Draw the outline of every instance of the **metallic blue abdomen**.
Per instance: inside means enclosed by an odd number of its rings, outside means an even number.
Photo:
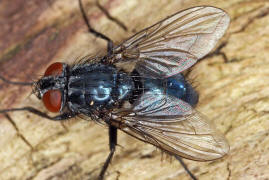
[[[176,97],[188,103],[193,107],[198,103],[199,97],[198,93],[195,90],[191,85],[191,84],[187,82],[183,76],[184,75],[179,74],[178,75],[171,77],[167,79],[167,92],[168,94]]]
[[[143,78],[142,82],[144,82],[143,85],[143,90],[146,91],[151,91],[151,93],[157,96],[159,95],[161,96],[165,95],[169,95],[182,100],[188,103],[193,107],[198,103],[199,95],[191,85],[191,84],[187,82],[182,74],[178,74],[175,76],[173,76],[166,79],[151,79]]]

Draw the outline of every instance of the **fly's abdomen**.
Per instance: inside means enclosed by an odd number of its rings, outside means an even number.
[[[178,75],[170,77],[167,80],[166,78],[166,83],[167,93],[180,99],[181,99],[189,104],[194,107],[198,102],[199,98],[199,95],[191,85],[191,84],[187,82],[183,76],[184,75],[179,74]]]
[[[143,78],[142,82],[143,86],[143,91],[147,92],[149,91],[156,96],[158,96],[162,97],[165,95],[173,96],[174,97],[182,100],[188,103],[193,107],[198,103],[199,95],[191,85],[191,84],[186,81],[183,75],[179,74],[178,75],[170,77],[166,79],[157,79]]]

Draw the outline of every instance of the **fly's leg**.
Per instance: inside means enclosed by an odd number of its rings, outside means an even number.
[[[11,84],[18,85],[27,86],[31,86],[35,83],[31,82],[21,82],[11,81],[0,75],[0,79],[6,83]]]
[[[105,173],[107,169],[109,164],[111,161],[115,151],[117,143],[117,128],[111,125],[109,125],[109,142],[110,152],[103,166],[100,175],[99,173],[99,178],[97,179],[102,180],[103,180],[104,176]]]
[[[27,111],[34,114],[44,118],[48,118],[46,119],[57,121],[69,119],[74,117],[75,115],[76,117],[76,113],[70,112],[66,112],[62,114],[52,117],[43,112],[39,111],[39,110],[32,107],[25,107],[21,108],[16,108],[0,110],[0,114],[3,113],[13,112],[16,111]]]
[[[107,43],[107,48],[108,56],[112,55],[113,51],[113,43],[111,39],[105,35],[99,32],[98,32],[91,27],[90,22],[87,16],[86,15],[85,11],[82,4],[81,0],[79,0],[79,6],[84,20],[88,28],[88,30],[89,32],[94,34],[95,36],[103,39],[107,41],[108,45]]]
[[[191,178],[193,180],[197,180],[197,179],[194,175],[193,173],[192,175],[192,173],[188,168],[186,164],[184,162],[181,157],[177,156],[174,157],[180,162],[180,163],[183,167],[187,173]]]

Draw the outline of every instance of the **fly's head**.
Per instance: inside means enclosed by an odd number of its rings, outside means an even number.
[[[65,105],[66,100],[67,88],[67,68],[68,68],[67,64],[66,64],[58,62],[51,64],[46,70],[43,77],[36,82],[34,86],[33,92],[40,100],[41,98],[43,102],[48,111],[53,112],[58,112],[62,111]]]

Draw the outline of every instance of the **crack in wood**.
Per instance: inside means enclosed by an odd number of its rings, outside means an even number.
[[[234,125],[230,124],[224,133],[225,137],[232,129],[233,131],[233,126]]]
[[[228,41],[229,40],[222,42],[214,51],[206,55],[206,56],[199,60],[200,61],[204,59],[209,58],[215,56],[221,55],[224,61],[224,63],[229,63],[229,61],[225,53],[225,52],[220,51],[227,45]]]
[[[61,125],[67,134],[69,131],[68,127],[63,123],[65,122],[61,122],[60,121]]]
[[[227,180],[230,180],[231,176],[231,172],[230,165],[228,162],[227,167],[228,175]]]
[[[121,174],[120,171],[116,171],[117,175],[116,180],[119,180]]]
[[[65,151],[62,154],[62,156],[58,156],[58,158],[50,163],[44,166],[41,166],[41,168],[37,169],[35,173],[31,176],[26,179],[30,179],[28,180],[32,179],[35,179],[39,174],[41,172],[49,168],[50,168],[58,163],[59,163],[64,159],[65,159],[64,153],[65,155],[68,152],[70,152],[70,147],[69,149],[70,144],[68,143],[64,143],[64,144],[66,147]],[[57,177],[61,175],[59,174],[64,174],[70,170],[70,167],[77,165],[75,162],[74,164],[70,165],[67,170],[65,170],[52,176],[46,179],[54,179],[52,178]],[[38,162],[33,162],[33,166],[35,167],[34,163],[40,163],[40,161],[36,161]],[[37,153],[37,150],[36,151]]]
[[[57,138],[59,138],[63,136],[69,132],[63,131],[59,131],[61,132],[58,132],[54,134],[53,134],[50,136],[49,136],[41,141],[38,142],[38,144],[36,144],[35,149],[38,150],[40,149],[38,147],[43,144],[51,141],[51,140],[53,141]]]
[[[54,165],[58,163],[63,159],[61,158],[59,158],[49,164],[47,165],[42,167],[41,169],[37,170],[35,174],[27,178],[27,180],[31,180],[36,178],[34,177],[37,177],[41,171],[45,170],[45,169]]]
[[[24,136],[20,131],[13,119],[7,114],[5,113],[4,115],[8,120],[14,128],[16,130],[17,136],[21,138],[25,143],[28,147],[29,146],[32,151],[34,150],[34,148],[31,144]]]
[[[264,7],[266,8],[261,8],[261,9],[257,14],[252,17],[250,17],[246,23],[238,30],[234,32],[230,33],[232,34],[241,33],[239,32],[244,32],[247,28],[247,27],[253,23],[254,23],[255,20],[262,18],[268,15],[269,13],[269,7]]]
[[[75,172],[76,173],[82,172],[82,168],[81,167],[76,164],[78,163],[75,163],[69,166],[64,170],[53,175],[47,178],[48,180],[50,179],[54,179],[58,177],[58,178],[62,178],[60,177],[65,178],[63,177],[67,175],[68,177],[68,172],[71,172],[73,176]]]

